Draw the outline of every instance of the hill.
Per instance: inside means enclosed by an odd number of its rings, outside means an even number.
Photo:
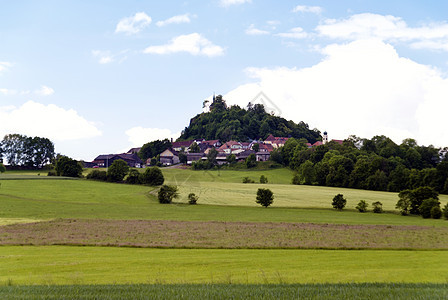
[[[319,130],[315,129],[310,130],[308,124],[302,122],[296,123],[268,113],[262,104],[248,105],[246,109],[236,106],[228,107],[221,95],[217,95],[210,105],[210,111],[199,114],[190,120],[190,124],[183,131],[179,140],[205,139],[210,140],[218,139],[224,142],[231,140],[245,141],[257,139],[265,139],[270,133],[275,136],[292,137],[299,139],[304,138],[313,143],[321,139]]]

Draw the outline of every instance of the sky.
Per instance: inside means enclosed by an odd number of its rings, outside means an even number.
[[[263,102],[278,115],[296,122],[303,121],[313,128],[328,132],[330,139],[344,139],[351,135],[367,138],[377,135],[386,135],[399,144],[404,138],[415,138],[420,145],[448,146],[447,114],[448,110],[448,1],[387,0],[365,1],[360,0],[322,1],[215,0],[207,1],[88,1],[84,0],[70,1],[0,1],[0,136],[13,133],[50,138],[55,144],[56,152],[89,162],[100,154],[123,152],[156,139],[177,138],[195,115],[202,112],[204,99],[211,99],[213,93],[222,94],[229,105],[247,106],[248,102]]]

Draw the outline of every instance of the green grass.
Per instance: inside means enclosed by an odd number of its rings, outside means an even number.
[[[41,246],[2,246],[0,250],[0,264],[2,268],[0,275],[0,282],[6,285],[61,284],[128,284],[144,283],[155,284],[217,283],[264,284],[302,283],[361,283],[365,282],[430,283],[448,283],[448,251],[340,250],[287,250],[275,249],[271,250],[185,249],[157,249],[97,247]]]
[[[257,285],[199,284],[193,285],[189,284],[169,285],[85,285],[63,286],[10,286],[0,287],[0,299],[22,299],[26,298],[39,299],[96,299],[100,298],[111,299],[326,299],[444,299],[448,298],[448,284],[387,284],[373,283],[355,284],[295,284]]]
[[[184,220],[199,221],[215,220],[220,221],[277,222],[309,222],[351,224],[425,225],[430,226],[448,226],[448,222],[441,220],[425,219],[413,216],[404,217],[397,214],[385,214],[361,213],[346,210],[339,212],[330,208],[322,209],[313,208],[309,209],[278,207],[275,199],[273,207],[265,208],[258,206],[194,205],[180,204],[160,205],[154,196],[149,196],[149,192],[154,188],[144,186],[108,183],[83,180],[65,180],[61,181],[45,180],[8,180],[1,181],[0,192],[0,218],[22,218],[39,220],[61,218],[116,219]],[[367,195],[375,192],[353,190],[353,192],[361,192]],[[206,202],[202,194],[199,203]],[[319,193],[319,189],[315,187],[305,187],[317,189],[315,193]],[[233,192],[228,190],[226,197]],[[331,200],[327,200],[329,208]],[[180,201],[185,202],[181,197]]]

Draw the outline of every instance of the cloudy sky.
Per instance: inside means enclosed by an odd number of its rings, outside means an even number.
[[[78,159],[91,160],[98,154],[119,152],[155,139],[177,136],[193,116],[202,111],[202,102],[214,93],[223,94],[228,103],[244,106],[262,91],[278,114],[288,119],[307,122],[310,127],[328,131],[330,138],[343,139],[352,134],[367,138],[383,134],[399,143],[408,136],[425,145],[448,146],[447,114],[448,106],[448,1],[389,0],[385,1],[277,1],[255,0],[167,1],[44,1],[0,1],[0,136],[10,133],[47,137],[56,143],[56,151]]]

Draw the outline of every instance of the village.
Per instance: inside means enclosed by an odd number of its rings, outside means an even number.
[[[230,141],[222,143],[218,140],[213,140],[197,139],[186,141],[178,141],[174,142],[171,138],[171,147],[160,153],[159,163],[163,166],[170,166],[182,163],[189,165],[201,160],[207,160],[207,156],[212,149],[217,150],[216,161],[218,165],[223,165],[228,163],[230,155],[234,155],[237,162],[245,161],[251,154],[254,154],[257,162],[269,161],[271,152],[284,146],[289,137],[276,137],[271,134],[264,140],[254,140],[250,142]],[[143,168],[151,165],[151,157],[144,161],[137,155],[141,148],[136,148],[131,148],[127,153],[99,155],[91,162],[84,163],[86,167],[90,168],[109,167],[115,160],[122,159],[131,167],[136,168]],[[318,141],[312,144],[306,143],[309,148],[322,145],[328,143],[328,135],[325,130],[322,137],[322,141]],[[186,161],[181,161],[182,153],[186,156]],[[334,142],[342,144],[343,140],[333,140]]]

